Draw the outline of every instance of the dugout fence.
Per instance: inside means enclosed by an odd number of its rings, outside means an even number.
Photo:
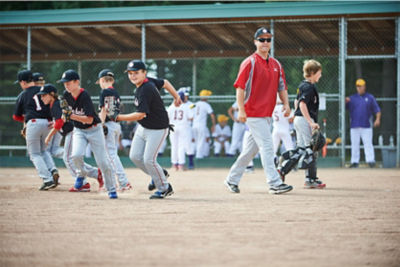
[[[399,75],[399,18],[395,16],[381,17],[367,17],[350,18],[340,17],[296,19],[266,19],[175,22],[137,23],[82,25],[45,25],[0,27],[0,110],[0,147],[23,146],[25,142],[17,134],[21,126],[11,120],[16,97],[20,89],[13,83],[18,69],[27,68],[44,73],[47,81],[53,83],[60,78],[65,69],[76,69],[81,75],[82,87],[88,90],[96,103],[100,89],[95,83],[100,69],[111,68],[116,73],[116,85],[123,99],[125,112],[133,111],[132,94],[133,88],[124,72],[127,62],[135,57],[145,60],[149,68],[149,76],[167,78],[176,88],[185,87],[191,88],[191,101],[197,101],[200,89],[210,89],[213,93],[209,100],[216,114],[227,114],[227,110],[235,99],[233,85],[241,60],[255,51],[252,36],[258,27],[267,26],[273,31],[273,37],[271,54],[281,62],[285,71],[290,98],[294,99],[298,85],[302,79],[302,67],[304,60],[312,58],[321,62],[323,67],[322,78],[318,84],[322,105],[319,118],[320,125],[326,119],[326,135],[334,141],[329,145],[328,156],[341,157],[343,167],[350,154],[349,121],[344,102],[345,97],[355,92],[355,79],[362,77],[367,81],[367,90],[376,97],[382,110],[382,126],[374,130],[374,142],[378,158],[380,148],[393,148],[389,140],[394,140],[393,145],[397,150],[397,164],[399,164],[399,123],[400,113],[399,100],[400,96]],[[164,99],[167,106],[171,102],[171,98],[165,94]],[[379,135],[384,142],[378,145]],[[0,151],[4,156],[9,152]],[[62,86],[58,85],[58,90],[63,90]]]

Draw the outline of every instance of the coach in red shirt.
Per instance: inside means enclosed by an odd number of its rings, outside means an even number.
[[[255,31],[254,39],[254,43],[256,47],[256,51],[242,62],[240,68],[237,78],[234,84],[236,91],[236,98],[238,105],[238,121],[247,123],[250,133],[243,142],[243,149],[240,155],[232,167],[224,183],[232,193],[240,193],[238,185],[246,167],[256,154],[260,151],[261,161],[270,188],[269,192],[272,194],[279,194],[291,191],[293,187],[283,183],[274,165],[274,154],[271,133],[272,115],[276,102],[276,96],[279,92],[279,96],[283,103],[283,109],[285,116],[289,116],[290,110],[284,71],[280,63],[269,55],[271,44],[272,34],[267,28],[263,27]]]

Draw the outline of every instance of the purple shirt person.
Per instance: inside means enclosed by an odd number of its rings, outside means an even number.
[[[372,141],[372,125],[373,114],[376,117],[373,123],[373,127],[377,127],[380,125],[381,115],[381,111],[379,105],[378,105],[374,96],[366,92],[366,82],[362,79],[358,79],[356,82],[357,93],[350,96],[351,97],[346,97],[346,109],[348,109],[350,113],[350,131],[352,155],[350,168],[355,168],[359,166],[360,152],[360,138],[363,140],[366,161],[371,168],[375,166],[374,151]]]

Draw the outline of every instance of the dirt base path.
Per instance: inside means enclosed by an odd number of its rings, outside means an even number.
[[[229,169],[201,169],[193,171],[177,172],[170,170],[170,181],[176,193],[165,200],[148,200],[150,194],[147,190],[148,177],[136,169],[127,169],[127,174],[135,190],[119,194],[119,200],[110,200],[105,193],[97,193],[97,181],[91,179],[92,191],[88,193],[69,193],[68,189],[74,182],[65,169],[61,169],[61,185],[54,190],[46,192],[36,190],[42,184],[33,168],[8,169],[3,167],[0,171],[0,266],[247,266],[400,266],[400,169],[319,169],[319,175],[328,187],[324,190],[303,190],[303,171],[291,173],[287,182],[296,188],[291,192],[283,195],[270,195],[261,168],[253,174],[245,174],[240,184],[241,194],[231,194],[222,183]]]

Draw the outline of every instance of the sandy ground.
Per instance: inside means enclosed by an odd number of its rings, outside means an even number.
[[[177,172],[171,170],[170,181],[176,193],[165,200],[148,200],[150,194],[147,190],[148,177],[136,169],[127,169],[128,176],[134,187],[133,191],[119,194],[119,200],[110,200],[105,193],[97,193],[97,181],[91,179],[92,191],[88,193],[69,193],[68,189],[74,182],[65,169],[61,169],[61,185],[54,190],[45,192],[37,190],[41,182],[33,168],[1,168],[0,176],[0,266],[400,266],[400,169],[319,169],[319,177],[328,184],[325,190],[303,190],[303,171],[289,174],[287,182],[296,188],[291,192],[281,195],[270,195],[261,168],[253,174],[246,174],[240,183],[241,194],[229,193],[222,182],[229,169],[201,169],[193,171]]]

